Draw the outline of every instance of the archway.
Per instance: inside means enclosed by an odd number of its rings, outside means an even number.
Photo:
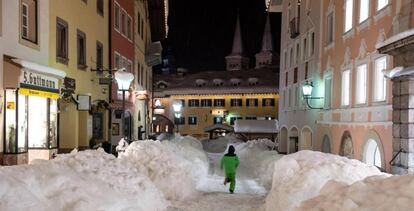
[[[289,135],[288,149],[288,153],[294,153],[298,151],[299,149],[299,143],[298,129],[296,127],[292,127],[290,130]]]
[[[381,150],[376,140],[372,139],[368,139],[366,143],[364,148],[363,161],[364,162],[368,164],[382,168],[382,161]]]
[[[343,135],[342,134],[341,142],[340,155],[346,157],[350,159],[353,159],[354,157],[354,152],[352,139],[350,134],[349,131],[345,131]]]
[[[331,146],[330,139],[328,135],[326,135],[323,137],[322,148],[322,152],[327,153],[331,153]]]
[[[287,153],[288,137],[288,131],[286,127],[282,127],[282,129],[280,131],[280,136],[278,148],[279,153]]]
[[[300,150],[311,150],[312,148],[312,131],[307,127],[306,127],[302,129],[300,139]]]

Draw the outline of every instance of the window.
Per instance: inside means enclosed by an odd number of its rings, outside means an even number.
[[[386,79],[382,71],[387,68],[387,59],[386,55],[375,60],[374,79],[374,101],[378,102],[379,101],[385,101],[386,99]]]
[[[59,18],[57,18],[56,29],[56,50],[57,62],[67,64],[68,58],[68,26],[67,22]]]
[[[114,14],[115,12],[114,17],[115,15],[114,20],[115,23],[114,24],[116,30],[119,31],[120,31],[120,6],[116,3],[115,2]]]
[[[85,33],[79,30],[77,30],[77,60],[78,68],[81,69],[85,69],[86,67],[86,37]]]
[[[122,9],[121,16],[121,21],[120,19],[121,23],[120,25],[121,29],[121,33],[124,35],[126,35],[126,18],[127,20],[126,12],[123,10]]]
[[[188,118],[188,124],[191,125],[197,125],[197,117],[195,116],[191,116],[189,117]]]
[[[137,25],[138,23],[137,28],[138,35],[142,34],[141,33],[140,29],[141,31],[141,25],[140,18],[141,20],[140,15],[140,14],[138,11],[137,20]]]
[[[293,82],[294,84],[298,82],[298,68],[297,66],[294,70],[294,75]]]
[[[104,15],[104,4],[103,0],[97,0],[97,13],[102,16]]]
[[[224,107],[225,105],[225,99],[214,99],[214,106],[217,107]]]
[[[275,99],[271,98],[265,98],[263,99],[262,100],[262,105],[263,107],[267,107],[274,106],[275,104]]]
[[[127,21],[127,37],[128,39],[132,40],[132,19],[129,15]]]
[[[295,99],[295,107],[299,107],[299,103],[301,99],[300,96],[300,91],[299,86],[296,86],[293,94],[296,95],[292,98]]]
[[[250,116],[245,118],[247,120],[256,120],[258,118],[256,117]]]
[[[185,100],[183,99],[178,99],[175,101],[181,101],[182,108],[183,107],[185,107]]]
[[[302,56],[303,61],[306,57],[307,53],[307,39],[308,38],[304,37],[302,45],[302,54],[301,52]]]
[[[191,107],[199,107],[199,100],[197,99],[189,99],[188,102],[188,106]]]
[[[231,99],[231,106],[234,107],[242,107],[242,99]]]
[[[293,48],[290,48],[290,54],[289,63],[289,67],[292,67],[293,63]]]
[[[144,66],[142,63],[141,68],[141,77],[140,75],[141,81],[141,86],[144,82]]]
[[[353,0],[345,0],[345,19],[344,32],[347,32],[352,29],[353,10]]]
[[[37,44],[38,40],[37,39],[38,28],[37,23],[38,23],[37,10],[37,0],[22,0],[21,7],[21,38],[23,39],[31,42]]]
[[[332,11],[329,15],[328,13],[327,20],[327,44],[331,44],[333,41],[334,34],[333,33],[334,22],[333,17],[333,13]]]
[[[311,32],[310,37],[310,45],[309,50],[310,56],[313,56],[314,54],[315,48],[314,50],[315,46],[315,33],[313,32]]]
[[[249,107],[257,107],[258,105],[258,99],[252,98],[248,98],[250,99],[246,99],[246,106]]]
[[[239,119],[242,120],[242,117],[230,117],[230,125],[234,125],[234,122]]]
[[[349,69],[342,72],[342,89],[341,94],[342,98],[341,100],[342,106],[348,106],[350,103],[350,69]]]
[[[296,45],[296,53],[295,62],[297,66],[299,64],[300,54],[300,48],[299,41]]]
[[[388,0],[377,0],[377,11],[378,11],[384,8],[388,5]]]
[[[223,120],[223,117],[214,117],[213,121],[215,125],[216,124],[222,124]]]
[[[289,85],[288,84],[288,72],[285,72],[285,86]]]
[[[361,104],[366,103],[367,81],[367,64],[363,64],[363,65],[358,66],[357,71],[356,90],[356,102],[357,104]]]
[[[285,51],[284,54],[284,65],[285,71],[288,67],[287,60],[287,51]]]
[[[211,107],[212,105],[212,100],[210,99],[201,99],[201,107]]]
[[[359,13],[360,11],[359,18],[359,23],[361,23],[368,19],[369,13],[369,8],[370,10],[369,4],[369,0],[360,0],[360,4]]]
[[[103,69],[103,44],[101,42],[97,41],[96,44],[96,69],[101,70]]]
[[[144,26],[143,19],[141,19],[141,39],[143,39],[144,31],[144,27],[143,29]]]
[[[115,61],[114,64],[115,62],[115,68],[119,69],[120,67],[121,69],[121,57],[119,53],[115,52],[115,59],[114,57]]]
[[[174,124],[179,125],[184,125],[185,123],[185,117],[176,118],[175,116],[174,120]]]
[[[332,77],[326,77],[325,80],[324,87],[325,85],[325,90],[324,105],[326,109],[332,108],[331,107],[332,90]]]
[[[308,74],[309,66],[308,62],[305,62],[305,74],[304,78],[307,79],[308,79]]]

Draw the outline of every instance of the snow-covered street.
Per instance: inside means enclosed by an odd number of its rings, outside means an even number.
[[[414,207],[411,203],[414,199],[414,176],[394,176],[380,172],[377,168],[358,161],[335,155],[305,150],[289,155],[281,155],[272,149],[273,143],[268,140],[256,140],[241,142],[228,137],[224,140],[207,141],[203,143],[194,138],[178,136],[170,141],[138,141],[124,147],[118,157],[105,153],[102,149],[77,152],[76,150],[69,154],[61,154],[55,159],[48,161],[38,160],[30,165],[0,167],[0,210],[11,210],[15,211],[35,209],[40,210],[97,210],[180,211],[213,211],[217,210],[236,211],[272,211],[324,209],[347,210],[377,210],[382,207],[387,207],[391,210],[408,210]],[[235,193],[230,195],[227,186],[223,185],[224,175],[218,163],[229,145],[233,145],[241,161],[237,173]],[[391,206],[393,200],[401,203]]]

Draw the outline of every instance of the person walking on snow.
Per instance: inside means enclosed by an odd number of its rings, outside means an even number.
[[[230,145],[228,151],[228,153],[223,156],[221,160],[221,164],[220,166],[222,170],[224,167],[225,174],[224,185],[226,185],[229,181],[230,183],[230,187],[229,189],[230,193],[234,193],[236,181],[236,171],[239,165],[239,157],[235,154],[235,150],[234,146]]]

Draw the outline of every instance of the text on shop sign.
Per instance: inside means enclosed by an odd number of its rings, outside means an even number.
[[[52,89],[58,89],[58,79],[40,74],[24,70],[22,70],[22,74],[20,79],[20,83],[40,87]]]

